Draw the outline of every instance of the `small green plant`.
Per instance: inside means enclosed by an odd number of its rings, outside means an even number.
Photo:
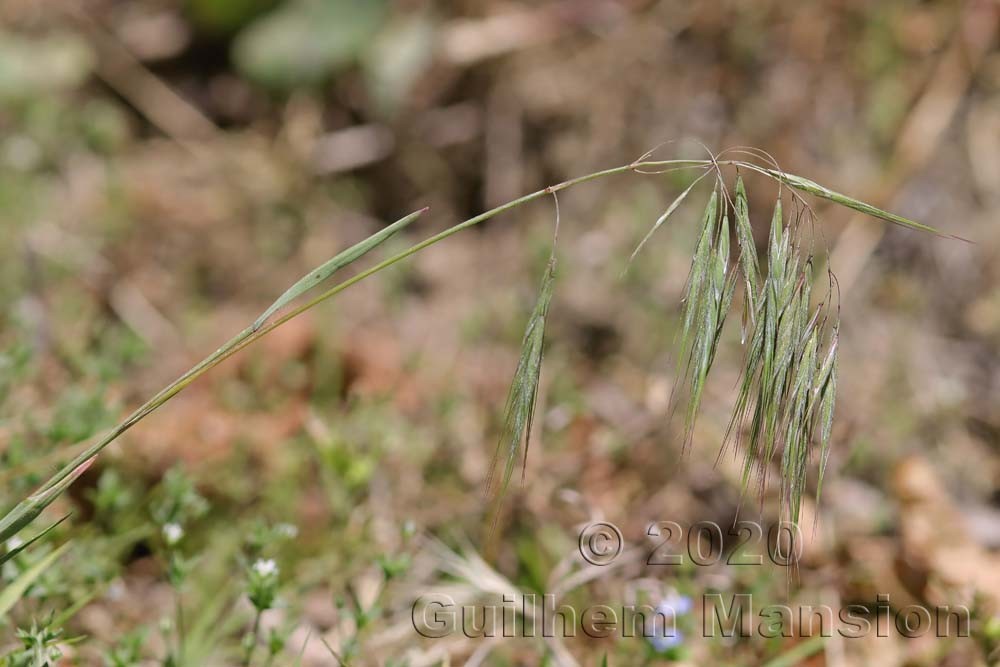
[[[705,159],[653,160],[650,153],[631,163],[568,180],[524,196],[470,218],[409,247],[294,307],[291,303],[328,279],[331,275],[370,252],[427,210],[416,211],[337,256],[301,278],[246,328],[147,401],[0,518],[0,543],[24,530],[91,465],[104,448],[212,368],[280,326],[353,285],[453,235],[527,203],[589,181],[626,173],[661,174],[677,170],[694,170],[715,178],[715,185],[702,219],[702,228],[689,275],[680,348],[687,386],[686,439],[689,443],[706,379],[714,361],[720,334],[738,285],[742,285],[744,341],[749,340],[747,360],[730,434],[745,446],[745,484],[755,468],[762,486],[770,460],[781,451],[783,504],[796,519],[814,438],[820,441],[821,459],[826,459],[836,383],[837,313],[827,298],[814,308],[811,302],[811,255],[802,244],[802,229],[815,218],[799,191],[911,229],[940,234],[935,229],[882,210],[780,169],[765,154],[747,149],[731,149]],[[508,400],[504,431],[498,446],[496,464],[504,468],[498,484],[490,484],[502,498],[516,460],[525,456],[537,391],[547,313],[556,281],[554,247],[537,303],[526,328],[520,359]],[[727,186],[723,168],[760,173],[780,184],[771,227],[767,276],[763,278],[750,232],[745,185],[737,181],[734,195]],[[652,227],[655,232],[693,189],[689,187]],[[739,262],[730,267],[729,248],[732,226],[740,254]],[[783,186],[792,194],[792,215],[786,218],[782,211]],[[742,434],[749,421],[749,435]]]
[[[264,613],[273,607],[276,599],[279,580],[279,569],[274,559],[256,559],[247,569],[246,578],[246,590],[247,596],[254,608],[254,619],[252,628],[243,638],[244,653],[243,664],[249,666],[251,662],[257,646],[261,620]],[[283,646],[283,641],[279,641],[280,636],[273,633],[269,641],[269,661]]]
[[[194,564],[194,559],[186,556],[181,548],[186,532],[185,526],[189,525],[208,511],[208,503],[196,490],[192,481],[178,468],[172,468],[166,475],[156,491],[152,509],[152,518],[160,530],[163,555],[166,562],[167,578],[174,593],[174,617],[172,621],[164,623],[165,632],[172,632],[174,641],[168,650],[165,665],[184,665],[185,649],[185,621],[183,596],[185,583]]]
[[[41,623],[34,619],[29,629],[18,628],[16,635],[21,644],[22,648],[4,657],[0,663],[4,667],[48,667],[58,664],[63,655],[62,647],[79,640],[63,638],[63,631],[55,621],[53,617],[49,617],[45,622]]]
[[[281,571],[277,561],[271,554],[282,544],[297,537],[299,531],[295,525],[287,523],[269,523],[259,520],[251,529],[246,539],[241,560],[244,564],[244,592],[253,609],[253,622],[242,638],[243,665],[251,665],[260,643],[261,635],[261,624],[264,613],[279,606],[278,594],[281,577]],[[272,627],[267,630],[264,645],[267,650],[263,665],[272,665],[285,648],[288,630]]]
[[[123,636],[116,646],[111,648],[107,654],[105,660],[106,667],[135,667],[141,664],[142,656],[142,648],[146,640],[146,631],[141,629],[130,633]]]

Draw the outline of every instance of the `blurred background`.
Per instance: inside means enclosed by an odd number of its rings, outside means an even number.
[[[116,443],[56,510],[74,514],[55,534],[74,546],[7,617],[0,644],[15,645],[13,628],[67,608],[66,634],[87,639],[61,648],[69,664],[159,664],[167,642],[158,622],[174,608],[161,534],[163,497],[199,497],[184,522],[183,552],[195,562],[181,595],[189,613],[189,664],[232,664],[249,614],[233,564],[256,549],[280,563],[282,606],[264,618],[289,640],[277,663],[335,663],[317,637],[360,664],[599,664],[643,664],[988,665],[1000,638],[1000,225],[1000,60],[996,1],[834,0],[803,3],[647,0],[363,0],[3,0],[0,20],[0,502],[12,504],[90,439],[245,326],[303,272],[411,210],[432,207],[390,250],[550,183],[629,162],[653,147],[664,160],[745,144],[767,150],[786,170],[972,241],[963,243],[895,228],[816,201],[821,241],[842,289],[840,389],[830,462],[819,508],[807,502],[800,567],[647,567],[649,521],[775,521],[777,498],[740,500],[739,462],[719,455],[743,355],[736,332],[723,344],[690,452],[681,455],[683,425],[668,418],[679,304],[695,239],[700,196],[691,198],[622,276],[632,249],[690,176],[624,174],[562,192],[560,259],[534,434],[523,485],[514,484],[490,548],[485,483],[522,334],[550,247],[554,212],[548,198],[490,220],[359,284],[216,369]],[[665,651],[640,638],[420,640],[409,623],[414,596],[446,584],[470,599],[488,599],[493,576],[520,591],[561,592],[577,607],[691,596],[698,617],[703,593],[754,592],[754,604],[871,605],[880,593],[894,606],[965,604],[973,611],[972,637],[813,637],[797,623],[792,638],[705,639],[697,622]],[[614,568],[582,569],[576,551],[580,526],[599,519],[619,525],[629,547]],[[751,216],[762,244],[778,189],[765,179],[748,178]],[[32,565],[28,556],[3,568],[4,584]],[[136,645],[135,662],[107,658],[129,641]]]

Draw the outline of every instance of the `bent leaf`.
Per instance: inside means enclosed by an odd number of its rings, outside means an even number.
[[[366,254],[414,221],[429,209],[425,207],[406,216],[362,241],[338,254],[301,278],[289,288],[257,318],[253,325],[253,329],[257,330],[266,322],[269,317],[299,296],[320,284],[340,269]]]

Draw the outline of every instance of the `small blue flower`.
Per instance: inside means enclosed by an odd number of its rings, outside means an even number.
[[[656,652],[664,652],[670,649],[678,646],[682,644],[684,640],[684,634],[675,628],[671,628],[664,631],[662,635],[658,633],[649,638],[650,643]]]
[[[668,597],[662,600],[657,607],[657,611],[662,613],[669,617],[673,617],[685,615],[691,612],[693,607],[691,598],[687,596],[671,593]]]
[[[689,614],[694,608],[690,597],[671,593],[658,604],[656,610],[658,614],[654,619],[652,636],[648,638],[653,649],[658,652],[664,652],[681,645],[684,640],[684,635],[676,626],[677,617]]]

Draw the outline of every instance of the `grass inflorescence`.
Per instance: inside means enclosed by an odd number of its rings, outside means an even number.
[[[737,398],[722,449],[733,439],[744,456],[742,483],[745,492],[753,481],[763,494],[771,464],[780,455],[781,503],[792,521],[797,521],[810,461],[818,447],[820,470],[816,488],[818,493],[828,455],[835,394],[839,312],[830,308],[829,298],[812,305],[813,259],[803,255],[804,221],[812,222],[813,212],[802,200],[793,198],[793,215],[785,216],[780,188],[772,211],[764,273],[752,230],[746,184],[739,174],[731,193],[717,162],[712,165],[716,180],[700,219],[700,229],[683,295],[683,315],[678,354],[682,392],[675,389],[673,404],[686,397],[683,448],[690,446],[705,387],[738,286],[742,289],[741,341],[745,348]],[[794,185],[806,180],[786,176],[778,182]],[[654,225],[654,231],[675,206],[676,201]],[[730,242],[736,241],[736,260],[732,262]]]
[[[817,495],[828,454],[835,397],[839,322],[828,298],[812,306],[812,257],[802,249],[802,222],[813,219],[812,211],[798,193],[793,193],[793,215],[786,219],[782,206],[782,187],[813,195],[898,225],[942,235],[933,228],[887,212],[781,170],[762,153],[738,148],[706,159],[652,160],[648,154],[632,163],[582,176],[531,193],[447,228],[375,264],[298,305],[292,305],[339,270],[354,263],[427,210],[414,212],[314,269],[284,292],[259,318],[142,405],[100,439],[58,470],[36,491],[0,517],[0,544],[24,530],[93,463],[102,450],[209,370],[293,318],[355,284],[459,232],[529,202],[591,180],[626,173],[658,174],[687,168],[704,172],[662,214],[636,251],[671,217],[703,177],[715,174],[715,183],[701,218],[701,226],[686,287],[680,344],[681,376],[687,388],[684,445],[691,443],[703,393],[737,289],[742,288],[742,339],[747,348],[738,395],[727,438],[735,440],[744,453],[744,487],[754,478],[763,489],[771,463],[780,455],[783,505],[797,521],[809,461],[817,452],[820,462]],[[502,499],[517,460],[526,456],[539,385],[546,320],[554,291],[556,262],[554,248],[522,341],[522,350],[510,390],[490,488]],[[766,255],[767,271],[762,267],[754,241],[745,183],[738,178],[731,193],[722,170],[728,166],[760,173],[779,183]],[[731,261],[731,239],[735,239],[738,259]],[[720,159],[727,154],[748,159]]]

